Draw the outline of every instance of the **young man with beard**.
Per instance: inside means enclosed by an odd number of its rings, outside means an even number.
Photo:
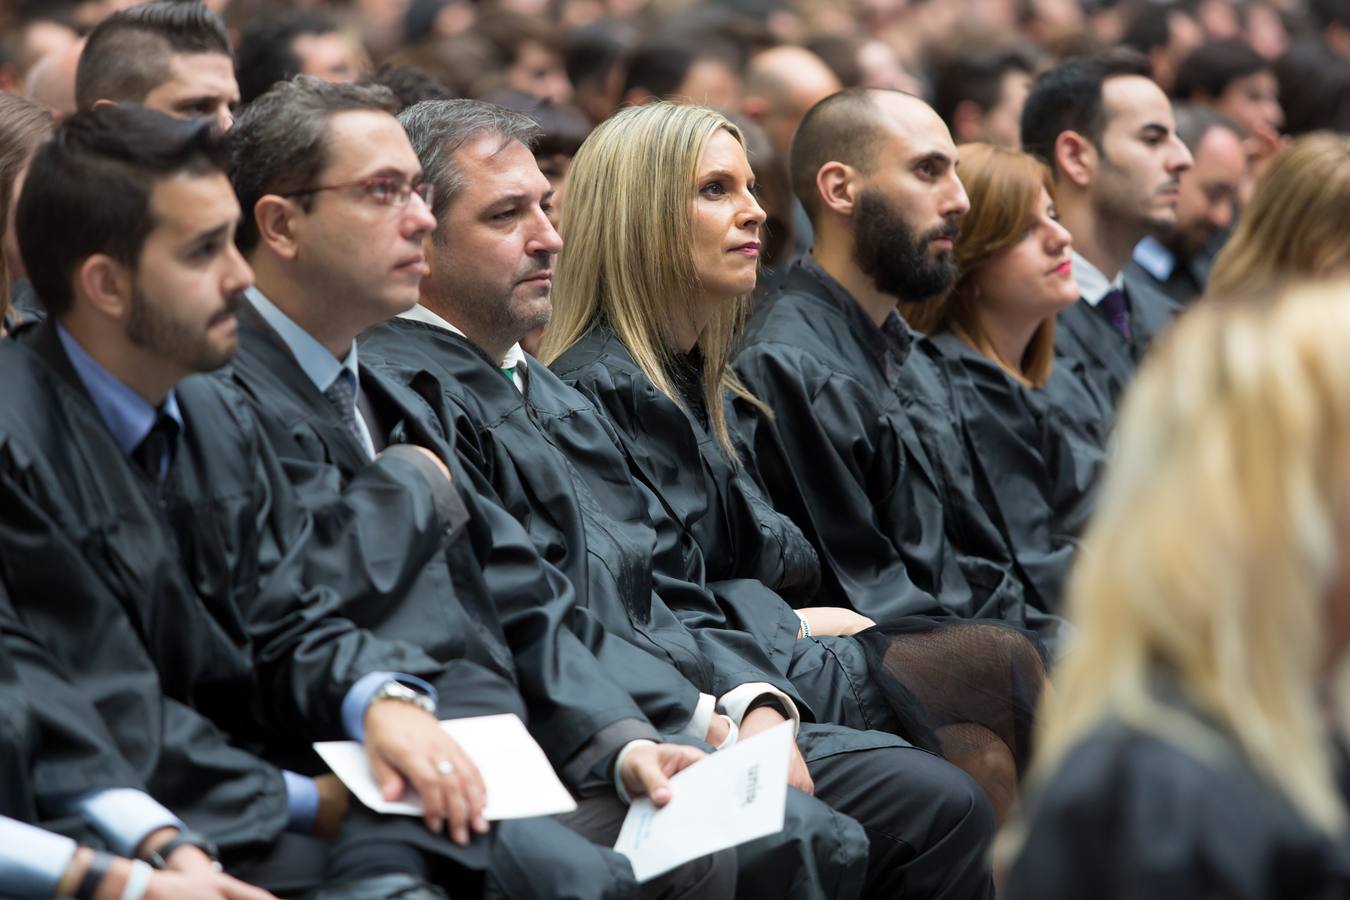
[[[1145,279],[1179,304],[1191,303],[1204,293],[1212,263],[1236,220],[1239,195],[1248,174],[1248,163],[1239,126],[1221,114],[1202,106],[1179,105],[1174,109],[1177,134],[1193,156],[1194,166],[1181,175],[1176,225],[1157,236],[1147,235],[1136,245],[1125,271],[1127,280]]]
[[[929,106],[909,94],[853,88],[822,101],[807,115],[793,140],[790,164],[795,192],[812,218],[816,236],[812,253],[792,269],[781,293],[755,313],[734,366],[753,393],[775,411],[772,421],[746,405],[741,412],[751,453],[776,507],[794,518],[822,557],[824,602],[852,608],[879,622],[918,612],[944,611],[961,617],[999,619],[1038,630],[1053,644],[1060,620],[1049,613],[1058,598],[1040,597],[1019,565],[997,514],[979,458],[966,439],[940,354],[930,342],[910,330],[897,311],[899,301],[919,302],[942,292],[956,275],[951,248],[969,201],[955,171],[957,152],[945,124]]]
[[[215,850],[232,874],[289,892],[323,886],[318,898],[443,897],[424,880],[477,884],[488,859],[488,840],[460,846],[435,833],[448,817],[456,834],[480,815],[484,791],[474,766],[437,724],[436,717],[524,710],[511,682],[466,659],[438,662],[411,645],[379,639],[342,616],[345,584],[332,577],[352,545],[320,540],[240,398],[213,379],[189,377],[224,365],[237,347],[235,311],[253,275],[232,244],[240,210],[223,170],[225,156],[208,123],[185,123],[130,104],[76,114],[36,155],[15,217],[20,247],[52,318],[20,339],[0,345],[0,370],[11,391],[0,406],[0,577],[21,623],[63,664],[76,690],[92,704],[144,790],[174,814],[102,795],[76,799],[77,812],[96,826],[108,809],[148,811],[135,829],[109,829],[108,842],[125,854],[162,850],[172,866],[190,844],[201,867]],[[363,739],[374,771],[390,796],[413,784],[424,801],[427,825],[355,811],[341,825],[335,849],[307,834],[339,823],[311,779],[277,766],[310,767],[310,741]],[[84,756],[81,765],[109,766],[112,761]]]
[[[888,713],[860,648],[846,636],[872,623],[844,609],[801,609],[809,624],[803,639],[792,607],[769,586],[745,571],[730,579],[708,572],[691,536],[656,496],[634,478],[609,421],[588,399],[519,347],[521,337],[550,319],[552,263],[563,244],[547,218],[551,192],[528,148],[537,130],[521,115],[474,100],[422,103],[400,114],[437,193],[438,226],[428,243],[431,274],[423,281],[419,305],[362,338],[361,352],[408,384],[430,372],[440,381],[455,415],[456,447],[466,464],[487,476],[508,510],[526,524],[539,550],[566,572],[589,607],[615,632],[673,660],[695,681],[708,666],[731,690],[714,698],[747,735],[783,721],[781,701],[746,679],[775,681],[785,674],[809,704],[797,737],[816,796],[867,828],[872,844],[867,870],[866,896],[980,896],[985,886],[973,860],[980,854],[982,800],[970,801],[973,785],[946,763],[871,729],[887,728]],[[800,802],[808,798],[790,794],[788,830],[804,850],[819,839],[808,836],[833,815]],[[781,868],[749,880],[756,894],[800,896],[812,889]],[[822,876],[838,869],[838,858],[823,867],[806,859]],[[697,560],[694,573],[685,570],[685,553]],[[695,464],[677,467],[699,480]]]
[[[1125,271],[1135,245],[1145,236],[1176,228],[1181,175],[1192,166],[1191,154],[1176,135],[1170,100],[1150,77],[1147,59],[1134,51],[1116,50],[1070,59],[1044,74],[1032,88],[1022,115],[1023,148],[1050,166],[1054,177],[1056,208],[1073,241],[1072,270],[1083,299],[1059,314],[1055,353],[1113,409],[1152,341],[1172,320],[1180,308],[1145,278],[1128,278]],[[1087,410],[1071,414],[1096,415]]]

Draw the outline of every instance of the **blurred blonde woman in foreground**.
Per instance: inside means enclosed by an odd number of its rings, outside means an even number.
[[[1025,822],[1004,836],[1004,857],[1014,856],[1004,897],[1166,900],[1170,898],[1314,898],[1350,896],[1346,849],[1346,809],[1337,782],[1328,715],[1331,677],[1350,639],[1350,347],[1350,283],[1300,287],[1274,299],[1203,304],[1187,315],[1137,378],[1118,422],[1116,448],[1069,592],[1070,618],[1080,626],[1079,644],[1062,662],[1042,716]]]

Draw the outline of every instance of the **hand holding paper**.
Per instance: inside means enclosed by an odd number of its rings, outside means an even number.
[[[639,883],[647,881],[699,857],[780,831],[783,827],[786,803],[789,750],[794,749],[792,724],[786,723],[703,759],[669,778],[670,800],[661,808],[646,798],[634,799],[614,849],[628,857]]]
[[[620,776],[630,797],[646,796],[657,808],[667,805],[671,797],[669,778],[708,755],[697,748],[672,744],[636,747],[624,757]]]
[[[569,812],[576,808],[576,804],[553,771],[548,759],[517,716],[505,714],[443,721],[439,725],[458,745],[463,754],[473,761],[486,788],[486,804],[481,815],[489,821]],[[318,742],[313,747],[358,800],[376,812],[416,816],[424,813],[420,797],[413,791],[406,791],[401,799],[386,800],[373,776],[363,747],[354,741]]]

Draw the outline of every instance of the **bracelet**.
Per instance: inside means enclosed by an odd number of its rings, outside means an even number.
[[[807,618],[799,612],[796,612],[800,622],[803,638],[810,638],[812,634]]]
[[[154,870],[150,865],[141,860],[133,860],[127,880],[119,900],[142,900],[149,886]]]
[[[93,900],[102,882],[108,873],[112,863],[112,857],[107,853],[100,851],[95,851],[87,867],[79,885],[73,895],[78,900]]]

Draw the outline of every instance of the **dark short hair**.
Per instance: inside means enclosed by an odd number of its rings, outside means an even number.
[[[815,182],[818,172],[828,162],[835,161],[850,165],[865,173],[872,172],[883,126],[875,98],[884,94],[904,92],[855,87],[843,90],[823,99],[810,109],[799,124],[791,142],[788,164],[792,190],[813,220],[821,210]]]
[[[217,54],[232,57],[228,34],[221,18],[200,2],[153,2],[120,10],[107,18],[92,30],[81,53],[77,69],[75,91],[77,109],[88,110],[100,99],[121,103],[142,103],[147,95],[168,78],[171,57],[180,54]]]
[[[1275,72],[1280,85],[1280,98],[1285,118],[1284,131],[1295,137],[1321,130],[1350,133],[1350,62],[1331,51],[1319,41],[1299,41],[1276,62]]]
[[[257,201],[267,194],[287,195],[309,188],[329,164],[328,142],[330,118],[342,112],[375,111],[395,115],[399,110],[397,98],[384,86],[328,83],[316,77],[300,75],[273,88],[245,108],[230,133],[231,157],[230,174],[244,215],[236,236],[236,243],[245,254],[255,249],[260,237],[253,211]],[[308,204],[312,199],[305,195],[299,202]]]
[[[480,136],[498,136],[503,147],[515,140],[532,149],[541,131],[538,125],[528,114],[479,100],[460,99],[420,103],[403,111],[398,117],[422,166],[424,179],[434,186],[433,213],[440,222],[452,199],[464,188],[463,177],[453,158],[460,149]]]
[[[630,49],[636,41],[636,32],[629,25],[611,20],[602,20],[574,29],[567,37],[565,42],[564,63],[569,80],[575,87],[595,83],[603,86],[613,70],[624,62]]]
[[[361,83],[381,85],[389,89],[398,99],[400,110],[424,101],[452,99],[455,95],[444,82],[423,70],[412,66],[385,63],[374,73],[365,77]]]
[[[156,225],[150,203],[156,182],[181,173],[197,175],[226,171],[226,149],[210,122],[178,120],[140,106],[119,104],[77,113],[56,129],[53,139],[38,147],[16,211],[16,233],[24,262],[36,292],[52,316],[61,318],[73,303],[72,276],[82,261],[95,254],[105,254],[134,269],[147,238]]]
[[[1109,78],[1129,75],[1151,78],[1151,68],[1146,57],[1132,49],[1117,48],[1096,53],[1070,58],[1042,74],[1033,85],[1024,106],[1021,118],[1021,136],[1024,151],[1035,155],[1055,171],[1055,144],[1059,136],[1066,131],[1078,132],[1099,148],[1106,123],[1103,108],[1102,85]]]
[[[1194,100],[1204,98],[1217,99],[1234,81],[1261,72],[1273,71],[1272,65],[1239,39],[1204,44],[1192,51],[1179,66],[1174,85],[1173,94],[1179,100]]]
[[[680,34],[668,34],[649,39],[633,49],[628,62],[623,89],[624,95],[635,89],[644,90],[659,99],[670,99],[686,78],[691,68],[699,61],[709,59],[721,61],[734,71],[739,67],[735,48],[719,36],[699,40]]]
[[[1320,31],[1335,25],[1350,27],[1350,0],[1308,0],[1307,8],[1314,25]]]
[[[1034,74],[1036,67],[1031,55],[1028,51],[1018,47],[1004,47],[954,52],[936,67],[933,87],[934,109],[951,129],[956,108],[963,102],[971,101],[985,114],[1000,102],[1004,77],[1011,72]]]
[[[296,39],[308,35],[323,35],[338,32],[337,24],[325,15],[309,11],[298,10],[259,19],[244,30],[240,40],[237,64],[237,73],[242,103],[248,104],[278,83],[289,80],[301,71],[302,62],[292,47]]]

